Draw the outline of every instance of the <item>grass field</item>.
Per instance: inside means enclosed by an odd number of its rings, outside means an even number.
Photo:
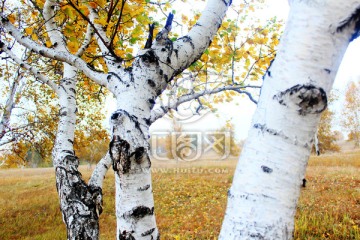
[[[226,205],[227,191],[231,183],[236,161],[231,160],[223,162],[197,162],[191,165],[179,164],[154,164],[153,179],[157,222],[163,239],[216,239],[219,233]],[[324,239],[343,240],[360,239],[360,151],[315,157],[310,160],[307,175],[308,185],[302,191],[297,213],[295,239]],[[0,171],[0,239],[66,239],[66,228],[62,222],[55,186],[53,169],[14,169]],[[109,171],[105,180],[104,195],[104,210],[100,221],[101,233],[100,239],[114,239],[114,233],[116,228],[114,212],[114,188],[112,171]],[[83,174],[86,179],[90,176],[90,171],[84,167]]]

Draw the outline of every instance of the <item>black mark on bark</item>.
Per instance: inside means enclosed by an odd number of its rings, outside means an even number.
[[[149,216],[154,214],[154,209],[153,207],[151,208],[144,206],[139,206],[135,207],[131,210],[127,212],[124,213],[123,217],[128,219],[129,218],[136,220],[139,220],[145,217],[145,216]]]
[[[269,128],[264,124],[260,124],[258,123],[253,125],[254,128],[259,129],[263,132],[265,132],[271,135],[276,136],[280,136],[284,138],[284,139],[288,139],[288,137],[284,135],[281,131],[278,131],[274,129]]]
[[[137,147],[133,153],[131,153],[130,157],[134,156],[134,159],[136,163],[140,164],[142,163],[142,159],[145,151],[145,148],[143,147],[138,147],[138,149]]]
[[[261,170],[262,168],[263,172],[268,173],[269,173],[269,174],[273,172],[273,169],[272,169],[268,167],[263,165],[262,167],[261,165]]]
[[[158,58],[155,54],[153,50],[149,49],[151,50],[148,50],[147,52],[140,56],[140,57],[142,61],[145,65],[149,65],[155,63],[157,63],[158,66]]]
[[[152,109],[155,104],[155,100],[153,98],[149,98],[151,99],[148,99],[148,101],[150,109]]]
[[[128,118],[132,122],[134,123],[135,127],[143,136],[145,139],[145,134],[144,136],[142,129],[141,131],[140,124],[138,118],[134,115],[129,114],[127,111],[120,109],[122,110],[117,110],[116,112],[112,114],[111,119],[112,120],[116,120],[120,115]]]
[[[125,83],[124,82],[121,78],[120,76],[113,72],[111,72],[107,73],[110,75],[107,76],[107,80],[110,80],[111,78],[111,76],[115,76],[121,83]]]
[[[149,86],[153,88],[157,86],[156,85],[155,83],[152,79],[148,79],[147,82]]]
[[[329,75],[331,72],[331,70],[326,68],[323,70],[326,71]]]
[[[346,29],[353,26],[350,25],[354,25],[354,31],[349,40],[350,42],[357,38],[359,36],[360,32],[360,5],[350,16],[341,22],[340,21],[340,25],[337,28],[337,32],[341,32]]]
[[[150,184],[148,184],[142,187],[140,187],[136,190],[141,191],[145,191],[149,189],[150,188]]]
[[[145,237],[146,236],[151,235],[155,230],[155,228],[153,228],[141,234],[141,236]]]
[[[132,236],[132,232],[123,231],[123,233],[122,231],[119,235],[119,240],[134,240],[136,239]]]
[[[234,198],[234,195],[232,194],[230,188],[227,193],[228,198]]]
[[[152,123],[150,117],[149,119],[145,118],[143,118],[143,119],[147,126],[150,126],[151,124]]]
[[[321,88],[316,87],[310,84],[308,85],[300,85],[298,84],[278,94],[273,96],[273,99],[278,101],[282,105],[290,107],[296,108],[299,114],[304,116],[308,114],[316,114],[320,113],[326,109],[327,105],[327,96],[325,91]]]
[[[184,36],[180,38],[177,40],[181,40],[185,43],[189,43],[191,45],[192,49],[195,49],[195,46],[192,41],[191,37],[187,36]]]

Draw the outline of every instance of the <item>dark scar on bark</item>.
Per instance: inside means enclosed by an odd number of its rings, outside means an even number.
[[[141,191],[145,191],[149,189],[150,188],[150,184],[148,184],[142,187],[139,187],[137,190],[141,192]]]
[[[135,220],[139,220],[145,217],[146,216],[150,216],[154,214],[154,209],[153,207],[151,208],[144,206],[141,205],[141,206],[134,207],[133,209],[129,211],[124,213],[123,216],[125,218],[131,218]]]
[[[158,58],[153,50],[149,49],[151,50],[148,50],[147,52],[140,56],[140,57],[144,64],[158,63]]]
[[[273,99],[278,101],[280,105],[288,106],[292,104],[296,104],[299,108],[298,111],[300,115],[304,116],[308,114],[317,114],[322,112],[326,109],[327,105],[327,97],[326,93],[323,89],[310,84],[308,85],[300,85],[298,84],[280,93],[273,96]]]
[[[109,145],[110,152],[109,150],[110,157],[112,161],[113,170],[116,172],[120,170],[119,167],[120,165],[122,168],[122,172],[125,173],[129,172],[131,164],[129,154],[129,150],[130,146],[128,142],[115,135]]]
[[[142,161],[143,156],[145,151],[145,148],[143,147],[140,147],[136,148],[134,152],[131,153],[130,157],[134,156],[134,159],[136,163],[140,164]]]
[[[145,233],[143,233],[140,235],[144,237],[150,235],[155,231],[155,228],[153,228],[149,230],[144,232]]]
[[[336,28],[337,32],[341,32],[347,28],[349,28],[353,23],[354,25],[354,31],[351,36],[349,40],[350,42],[357,38],[360,34],[360,5],[350,16],[341,22],[340,21],[340,25]]]
[[[156,85],[154,81],[150,79],[148,79],[147,82],[150,87],[154,88]]]
[[[120,233],[119,236],[119,240],[135,240],[135,239],[132,234],[134,232],[130,232],[124,231]]]
[[[268,167],[263,165],[262,167],[261,165],[261,170],[262,168],[263,172],[268,173],[269,173],[269,174],[273,172],[273,169],[272,169]]]
[[[144,118],[143,119],[147,126],[150,126],[151,124],[151,119],[149,118],[150,119]]]

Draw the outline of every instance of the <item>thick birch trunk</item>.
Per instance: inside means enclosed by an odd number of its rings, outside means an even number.
[[[275,60],[265,78],[259,103],[253,119],[253,124],[239,161],[231,188],[228,193],[228,203],[225,217],[219,239],[291,239],[294,231],[294,216],[303,178],[314,139],[314,135],[321,113],[327,107],[327,98],[343,55],[354,33],[354,28],[359,26],[359,13],[360,1],[351,1],[323,0],[309,1],[293,0],[286,28]]]
[[[56,185],[60,200],[60,206],[65,224],[66,223],[68,239],[98,239],[99,229],[98,217],[102,210],[101,204],[102,202],[102,192],[100,187],[92,186],[88,186],[83,180],[81,174],[78,170],[78,166],[79,162],[73,150],[74,132],[76,120],[76,113],[77,109],[75,95],[75,86],[76,82],[75,77],[76,73],[74,68],[66,64],[64,66],[64,77],[61,81],[59,91],[60,118],[58,128],[58,132],[53,152],[53,160],[56,173]]]
[[[119,110],[112,115],[113,139],[110,144],[110,154],[112,161],[115,174],[116,196],[117,239],[159,239],[159,233],[156,224],[154,210],[154,204],[150,169],[151,165],[148,150],[148,127],[141,119],[141,115],[134,116],[125,110]]]

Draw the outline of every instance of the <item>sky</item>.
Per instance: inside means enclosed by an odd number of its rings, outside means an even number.
[[[201,117],[197,116],[193,119],[188,119],[185,121],[179,121],[183,127],[183,131],[200,131],[205,132],[218,130],[225,125],[227,120],[231,121],[235,128],[234,132],[237,140],[246,139],[251,123],[252,116],[257,106],[245,97],[237,97],[233,102],[219,105],[217,105],[218,111],[216,114],[208,112]],[[360,56],[360,39],[357,39],[349,46],[339,70],[333,87],[337,92],[339,96],[339,100],[331,107],[335,112],[339,112],[343,103],[345,89],[348,82],[359,78],[360,74],[360,69],[358,66],[358,56]],[[267,0],[265,4],[269,5],[263,11],[256,13],[263,18],[270,18],[275,16],[279,19],[286,21],[289,9],[287,0]],[[170,119],[165,117],[165,118],[159,120],[151,126],[151,132],[173,131],[172,122]],[[335,120],[333,130],[341,130],[339,126],[339,121]]]

